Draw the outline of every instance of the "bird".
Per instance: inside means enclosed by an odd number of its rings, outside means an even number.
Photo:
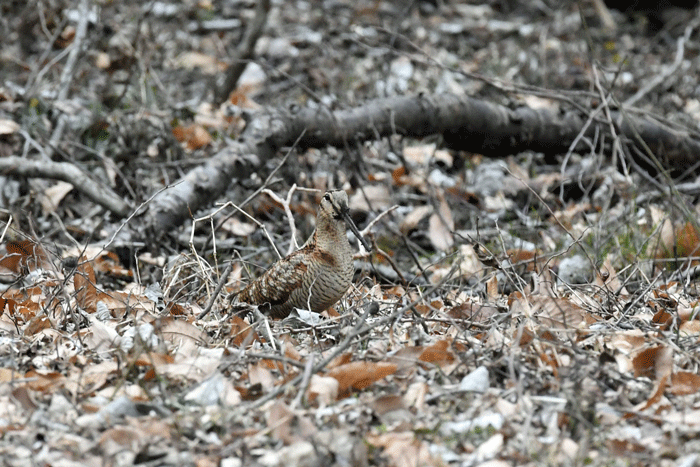
[[[286,318],[294,308],[304,309],[319,313],[334,305],[343,296],[350,286],[354,273],[353,251],[347,237],[347,226],[351,229],[368,252],[371,249],[360,233],[350,217],[347,192],[341,190],[332,190],[325,193],[320,202],[316,218],[316,227],[313,233],[302,247],[276,262],[261,276],[233,295],[232,300],[241,303],[257,306],[262,313],[274,319]]]

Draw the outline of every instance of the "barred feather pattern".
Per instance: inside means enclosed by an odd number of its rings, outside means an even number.
[[[332,306],[343,297],[351,283],[354,272],[352,249],[348,241],[346,220],[352,222],[347,215],[348,209],[348,201],[347,194],[341,190],[327,192],[321,201],[316,219],[316,230],[303,247],[275,263],[261,276],[249,284],[236,295],[237,301],[258,306],[261,311],[273,318],[284,318],[295,308],[307,309],[319,313]]]

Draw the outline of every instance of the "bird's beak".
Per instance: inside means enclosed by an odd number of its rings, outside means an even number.
[[[371,252],[371,247],[360,233],[349,215],[349,209],[339,209],[333,204],[333,208],[336,212],[339,215],[343,218],[348,226],[358,239],[361,243],[367,252]]]

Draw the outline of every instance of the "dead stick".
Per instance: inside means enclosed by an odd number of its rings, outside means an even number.
[[[92,201],[107,209],[111,212],[122,217],[128,216],[131,211],[130,207],[124,200],[98,181],[92,179],[77,167],[69,163],[61,162],[31,160],[13,156],[0,159],[0,174],[24,177],[39,177],[65,181],[73,185],[75,189],[83,194]]]
[[[238,81],[249,61],[253,56],[255,46],[263,31],[271,5],[270,0],[259,0],[257,4],[255,16],[252,22],[246,31],[243,39],[237,49],[231,64],[227,69],[225,73],[225,80],[222,86],[217,89],[215,99],[217,103],[223,103],[231,92],[234,90]]]

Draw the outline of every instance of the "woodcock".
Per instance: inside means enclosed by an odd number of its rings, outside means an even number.
[[[327,191],[321,200],[316,219],[316,228],[313,234],[301,248],[273,264],[265,273],[236,294],[236,301],[258,306],[261,312],[268,314],[271,318],[284,318],[295,308],[307,309],[319,313],[330,307],[340,300],[350,286],[354,273],[353,253],[347,237],[347,224],[369,252],[370,247],[364,240],[349,216],[348,197],[344,190]]]

